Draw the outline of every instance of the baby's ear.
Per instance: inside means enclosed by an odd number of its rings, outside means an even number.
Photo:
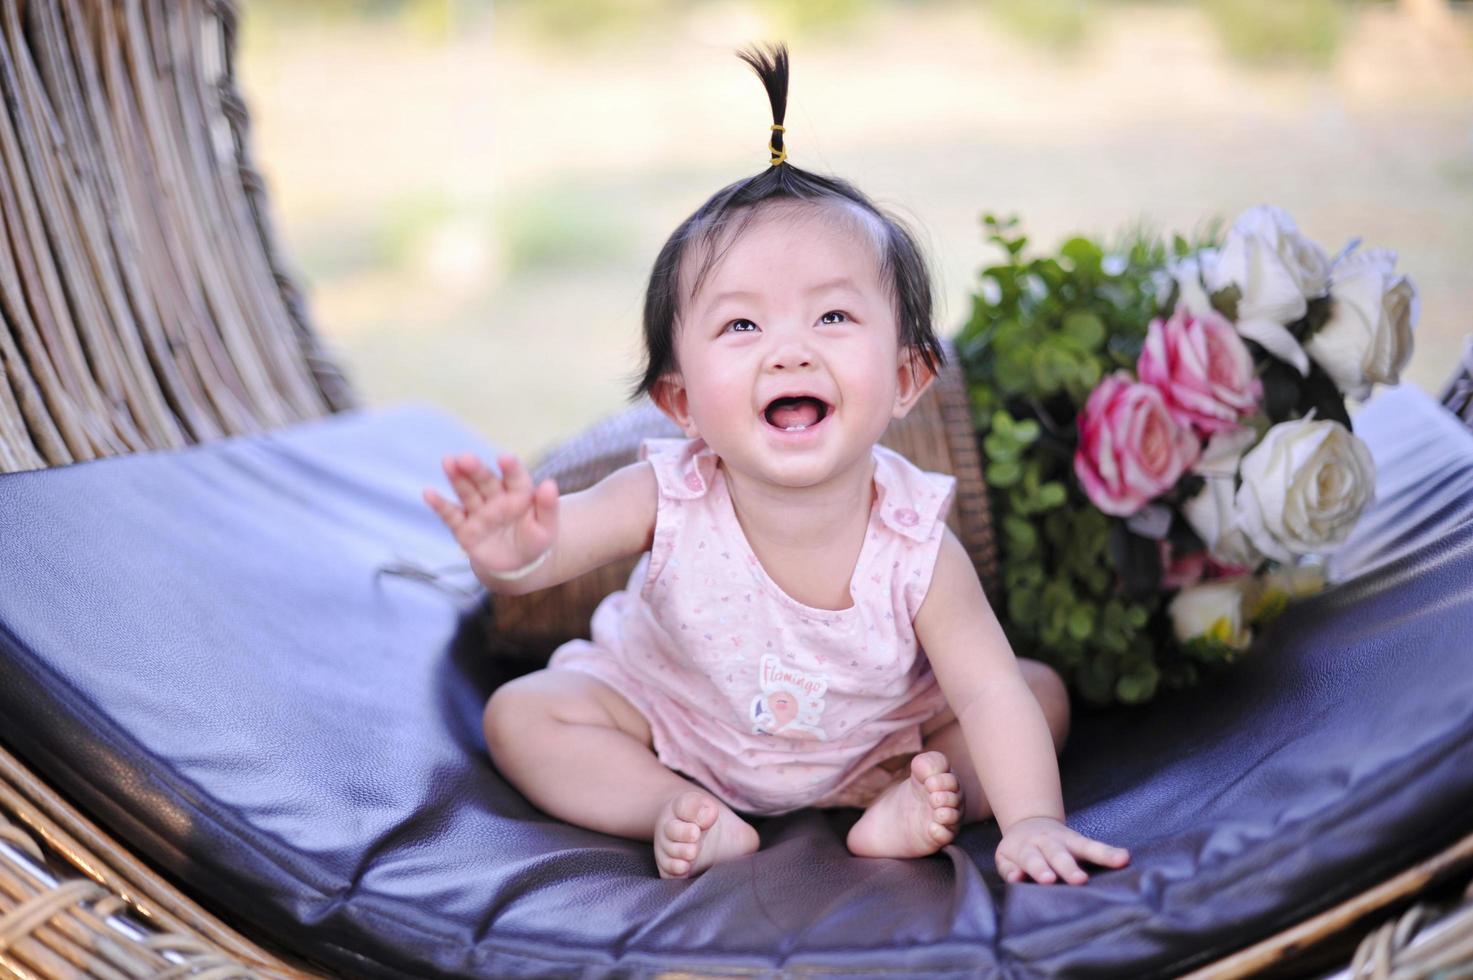
[[[927,364],[915,347],[902,347],[898,357],[896,398],[892,416],[898,419],[903,418],[911,411],[937,377],[935,370]]]
[[[679,375],[671,374],[662,377],[654,383],[651,389],[651,397],[658,408],[681,428],[685,435],[692,438],[698,437],[699,433],[689,412],[688,393]]]

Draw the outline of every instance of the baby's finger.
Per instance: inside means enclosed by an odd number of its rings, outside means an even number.
[[[995,861],[998,873],[1003,880],[1007,882],[1016,882],[1022,879],[1023,875],[1021,871],[1015,863],[1008,859],[1000,857],[996,857]]]
[[[1121,867],[1129,862],[1129,853],[1127,849],[1113,846],[1089,838],[1077,832],[1072,831],[1066,842],[1073,853],[1097,864],[1109,867]]]
[[[456,530],[465,518],[464,511],[459,507],[447,501],[431,488],[425,488],[423,492],[423,499],[452,531]]]
[[[532,488],[532,483],[530,474],[515,455],[507,454],[497,458],[502,468],[502,477],[508,492],[521,494],[529,492]]]
[[[473,466],[476,458],[468,453],[458,457],[447,457],[445,463],[445,472],[463,507],[468,511],[478,510],[484,498],[469,477],[468,459]]]
[[[478,458],[471,455],[462,456],[462,467],[477,490],[486,502],[494,501],[503,491],[502,481]]]
[[[1043,850],[1051,865],[1066,881],[1076,884],[1084,884],[1088,879],[1087,874],[1081,869],[1065,846],[1052,839],[1047,839],[1038,845]]]
[[[538,485],[534,494],[533,503],[535,514],[535,521],[538,526],[550,533],[555,531],[557,520],[559,497],[558,489],[556,483],[552,478],[547,478]]]
[[[1051,883],[1055,880],[1056,876],[1043,854],[1036,848],[1032,848],[1022,856],[1022,866],[1034,880],[1040,883]]]

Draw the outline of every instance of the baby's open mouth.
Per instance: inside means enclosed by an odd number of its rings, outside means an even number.
[[[809,396],[780,397],[771,402],[763,412],[768,424],[785,431],[799,431],[821,422],[829,413],[829,406],[819,399]]]

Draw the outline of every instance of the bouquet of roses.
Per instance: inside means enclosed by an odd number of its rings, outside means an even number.
[[[1262,205],[1240,216],[1223,240],[1190,245],[1178,237],[1173,252],[1143,238],[1115,256],[1080,238],[1064,244],[1060,259],[1021,261],[1023,240],[1005,237],[1012,223],[987,222],[1011,261],[986,270],[971,322],[959,340],[989,464],[987,473],[1002,536],[1007,628],[1016,648],[1053,663],[1090,700],[1144,701],[1160,688],[1195,683],[1208,665],[1229,662],[1252,642],[1252,627],[1279,612],[1290,599],[1323,586],[1318,563],[1346,539],[1374,490],[1374,465],[1367,447],[1354,435],[1344,398],[1366,399],[1374,384],[1396,384],[1411,352],[1418,297],[1411,281],[1395,272],[1396,253],[1349,244],[1332,260],[1279,209]]]

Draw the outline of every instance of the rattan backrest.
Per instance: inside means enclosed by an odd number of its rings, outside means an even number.
[[[190,0],[155,3],[57,1],[0,5],[0,309],[0,471],[36,468],[142,449],[163,448],[280,425],[345,407],[352,401],[348,387],[309,326],[298,291],[281,263],[266,213],[262,181],[249,160],[247,116],[232,77],[237,14],[233,2]]]

